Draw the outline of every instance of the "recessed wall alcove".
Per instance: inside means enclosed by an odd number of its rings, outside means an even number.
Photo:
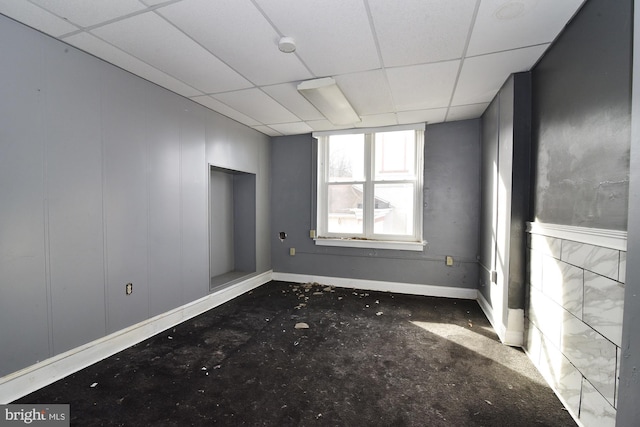
[[[256,273],[256,174],[218,167],[211,165],[209,179],[209,211],[210,283],[210,292],[216,291]]]

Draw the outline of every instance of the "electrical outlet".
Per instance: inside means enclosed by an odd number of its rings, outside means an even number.
[[[310,230],[309,233],[309,237],[313,239],[315,239],[316,235],[316,230]]]
[[[295,256],[296,251],[295,248],[290,248],[289,251],[290,256]]]
[[[454,262],[454,260],[452,256],[447,256],[445,257],[446,265],[449,266],[453,266]]]
[[[125,286],[125,294],[127,295],[131,295],[133,291],[133,284],[131,283],[127,283]]]

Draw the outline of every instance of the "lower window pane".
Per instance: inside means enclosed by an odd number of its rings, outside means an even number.
[[[328,186],[328,231],[331,233],[339,233],[362,234],[363,230],[362,204],[363,202],[363,184],[333,184]]]
[[[374,188],[375,205],[374,208],[374,234],[413,235],[414,219],[414,184],[410,183],[401,183],[399,184],[376,184]]]

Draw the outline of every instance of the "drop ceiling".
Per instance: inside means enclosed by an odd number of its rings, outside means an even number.
[[[582,4],[582,0],[174,0],[0,0],[0,13],[70,44],[270,136],[297,134],[351,127],[371,127],[422,122],[435,123],[480,117],[509,74],[530,70]],[[296,86],[303,80],[333,76],[362,120],[358,124],[339,127],[333,125],[296,91]],[[293,37],[297,47],[294,53],[279,52],[278,41],[282,36]]]

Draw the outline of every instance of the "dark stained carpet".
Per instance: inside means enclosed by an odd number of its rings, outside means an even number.
[[[279,282],[272,282],[14,402],[18,403],[70,403],[71,425],[182,426],[226,425],[231,426],[570,426],[576,425],[521,350],[501,345],[476,301],[424,297]],[[307,323],[309,329],[295,329],[297,323]]]

